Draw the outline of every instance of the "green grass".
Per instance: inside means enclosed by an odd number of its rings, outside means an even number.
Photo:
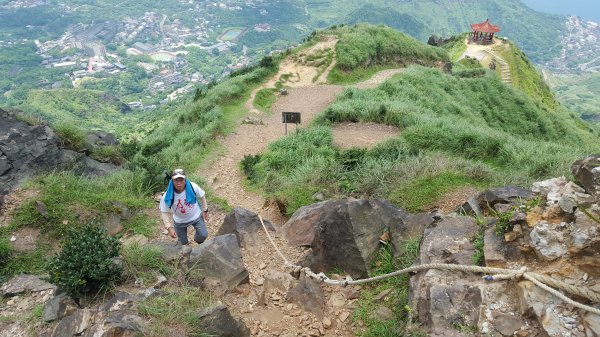
[[[70,228],[87,220],[100,219],[116,210],[112,202],[122,203],[134,212],[154,205],[148,196],[150,192],[149,186],[145,185],[140,176],[128,171],[121,171],[111,175],[90,180],[67,172],[61,173],[54,173],[42,176],[32,184],[41,190],[38,198],[29,201],[22,207],[17,210],[13,222],[16,227],[27,225],[42,228],[46,234],[61,236]],[[48,212],[48,218],[44,218],[37,210],[35,206],[36,200],[44,203]],[[124,225],[128,226],[128,221],[140,221],[139,218],[133,217],[124,221]],[[70,193],[63,193],[66,189]]]
[[[77,151],[82,149],[84,145],[85,141],[85,134],[84,130],[72,124],[65,122],[60,122],[54,126],[54,130],[59,138],[62,147],[66,147]]]
[[[113,206],[113,202],[123,203],[130,210],[132,216],[123,220],[124,231],[130,230],[136,234],[150,235],[157,226],[156,221],[150,219],[141,211],[146,208],[155,207],[154,203],[149,196],[151,189],[144,183],[142,175],[128,171],[122,171],[105,177],[97,178],[92,180],[76,176],[68,172],[47,174],[30,181],[30,188],[35,188],[40,191],[37,197],[27,201],[16,210],[11,224],[0,229],[0,275],[5,278],[22,273],[30,273],[37,274],[42,273],[46,258],[52,251],[52,242],[63,237],[69,229],[80,226],[90,221],[101,222],[107,215],[119,210]],[[13,232],[25,226],[41,229],[42,235],[35,248],[32,252],[18,253],[11,248],[8,241]],[[47,217],[42,216],[36,207],[36,201],[43,202],[48,213]]]
[[[35,274],[39,275],[45,273],[45,266],[47,258],[52,250],[51,243],[46,240],[38,240],[38,241],[34,250],[29,252],[17,252],[12,249],[8,245],[10,234],[9,230],[2,230],[0,233],[0,240],[6,244],[7,248],[4,252],[5,256],[4,262],[0,263],[0,282],[4,282],[13,276],[25,273],[28,274]]]
[[[478,231],[475,237],[472,242],[474,247],[475,251],[471,258],[473,265],[484,266],[485,264],[484,245],[484,241],[486,226],[486,220],[480,217],[476,217],[476,222],[479,227]]]
[[[463,53],[467,50],[467,46],[465,42],[467,35],[465,32],[464,34],[460,34],[452,37],[451,41],[448,42],[441,47],[447,51],[449,57],[452,62],[456,62]]]
[[[256,93],[253,104],[257,109],[266,113],[271,113],[271,108],[272,104],[276,101],[276,94],[277,90],[272,88],[263,88]]]
[[[441,48],[429,46],[388,27],[365,25],[361,24],[352,27],[348,26],[327,30],[322,33],[327,34],[335,34],[340,39],[336,45],[336,64],[328,77],[328,82],[340,84],[350,84],[369,77],[379,70],[393,68],[404,67],[409,64],[417,62],[421,64],[432,65],[439,61],[449,61],[446,51]]]
[[[125,279],[130,281],[138,279],[142,279],[147,287],[153,283],[156,277],[154,271],[168,276],[173,273],[171,269],[162,258],[163,251],[159,247],[148,245],[141,245],[137,243],[133,243],[126,246],[123,246],[121,250],[121,255],[123,258],[123,275]]]
[[[524,92],[534,99],[539,99],[544,105],[550,109],[554,109],[558,108],[558,103],[555,98],[550,89],[535,66],[524,53],[520,50],[510,41],[504,48],[500,48],[497,52],[508,64],[510,69],[512,84],[514,87]],[[498,72],[501,67],[497,67]]]
[[[190,103],[182,109],[174,116],[169,117],[169,121],[162,124],[142,140],[138,141],[138,150],[131,160],[130,166],[142,169],[145,173],[145,179],[150,183],[156,184],[162,180],[162,171],[175,167],[183,167],[189,171],[193,171],[200,166],[212,147],[215,137],[220,134],[226,134],[233,131],[237,125],[237,121],[247,113],[243,105],[253,89],[271,76],[277,72],[275,67],[255,67],[247,71],[240,71],[238,75],[223,81],[210,88],[202,98]]]
[[[392,69],[396,69],[402,66],[398,65],[375,65],[377,66],[364,67],[356,68],[351,71],[347,72],[335,67],[332,69],[328,76],[327,82],[333,84],[344,85],[348,85],[355,84],[361,82],[370,78],[378,72],[383,70]]]
[[[425,207],[431,205],[445,194],[453,190],[461,187],[470,186],[483,187],[487,185],[483,182],[477,182],[470,178],[457,172],[447,171],[430,176],[421,177],[414,180],[410,183],[394,191],[390,196],[390,201],[403,206],[410,212],[421,212],[426,210]]]
[[[406,274],[367,284],[363,289],[353,316],[354,324],[362,323],[364,327],[355,332],[358,336],[365,337],[394,336],[420,336],[420,332],[409,328],[409,318],[411,311],[409,304],[409,285],[410,276]],[[402,242],[402,256],[397,259],[393,257],[390,245],[381,247],[372,263],[373,271],[370,276],[375,276],[385,274],[408,267],[412,264],[419,253],[419,237]],[[373,318],[371,314],[379,304],[386,306],[394,312],[395,318],[389,321]],[[372,299],[386,289],[393,289],[382,303],[377,303]]]
[[[161,296],[150,297],[138,306],[138,310],[143,316],[149,320],[149,324],[145,327],[144,336],[151,337],[159,337],[172,335],[175,330],[179,336],[205,336],[204,331],[198,331],[197,324],[198,316],[198,312],[211,304],[211,299],[209,294],[196,287],[175,287],[163,289]]]

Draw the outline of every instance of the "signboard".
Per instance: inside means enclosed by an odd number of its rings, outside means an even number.
[[[301,124],[301,113],[299,112],[282,112],[282,122],[285,123],[290,123]]]

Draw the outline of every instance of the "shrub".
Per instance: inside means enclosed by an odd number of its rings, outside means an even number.
[[[75,150],[79,150],[83,148],[85,141],[85,134],[83,130],[74,125],[66,123],[60,123],[55,126],[54,130],[60,139],[61,146],[69,148]]]
[[[122,268],[114,263],[113,259],[119,255],[120,243],[116,238],[108,236],[103,228],[91,224],[70,230],[66,238],[61,251],[50,260],[47,266],[51,282],[57,285],[73,298],[80,298],[86,295],[92,295],[108,289],[121,278]]]

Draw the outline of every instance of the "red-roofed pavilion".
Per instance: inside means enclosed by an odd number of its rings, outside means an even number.
[[[489,22],[489,19],[486,19],[486,21],[479,23],[475,24],[471,24],[472,31],[469,35],[469,42],[487,44],[493,41],[494,34],[500,31],[499,26],[494,25]]]

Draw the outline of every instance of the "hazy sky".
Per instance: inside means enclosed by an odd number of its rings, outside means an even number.
[[[530,7],[538,11],[543,12],[561,14],[574,14],[588,20],[600,22],[600,1],[596,0],[520,0]]]

